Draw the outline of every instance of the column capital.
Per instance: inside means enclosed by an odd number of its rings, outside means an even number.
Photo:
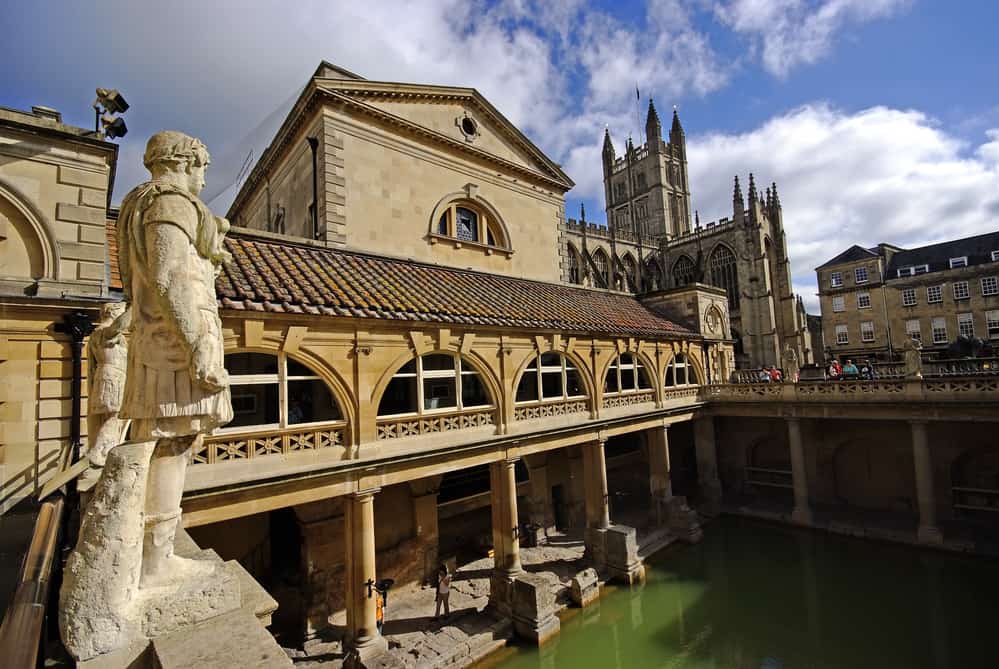
[[[925,426],[929,423],[928,419],[918,418],[920,419],[909,419],[908,421],[911,426],[915,426],[917,425],[921,426]]]
[[[381,487],[374,487],[348,493],[348,496],[361,501],[372,497],[381,490]]]

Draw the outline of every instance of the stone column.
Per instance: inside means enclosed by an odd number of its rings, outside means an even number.
[[[586,526],[584,532],[585,555],[597,568],[602,568],[606,562],[606,533],[610,525],[610,520],[604,442],[599,440],[582,445],[583,461],[583,477],[585,489],[585,510]]]
[[[941,532],[937,525],[937,514],[932,461],[928,443],[926,421],[910,421],[916,486],[919,509],[919,517],[918,538],[920,542],[936,544],[942,543],[943,539]]]
[[[379,633],[376,623],[376,593],[373,586],[377,579],[374,520],[374,496],[378,489],[371,489],[347,495],[344,508],[346,545],[347,635],[346,642],[350,649],[347,656],[355,666],[363,666],[363,662],[387,649],[387,642]]]
[[[515,467],[516,459],[507,460],[490,463],[490,475],[494,561],[494,568],[490,583],[490,605],[496,608],[503,615],[512,615],[512,582],[522,571],[519,553],[519,535]]]
[[[694,420],[695,449],[699,483],[704,510],[709,513],[717,513],[720,508],[722,497],[721,484],[718,475],[717,453],[713,417],[708,416]]]
[[[792,513],[792,520],[798,524],[807,525],[812,524],[812,516],[809,501],[807,474],[799,418],[787,418],[789,446],[794,494],[794,507]]]
[[[649,479],[652,502],[651,516],[653,522],[658,526],[665,526],[669,520],[668,513],[672,494],[667,425],[650,429],[647,438],[650,473]]]

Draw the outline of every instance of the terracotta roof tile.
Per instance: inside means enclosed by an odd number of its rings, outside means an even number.
[[[653,312],[631,296],[403,260],[236,235],[231,235],[225,243],[233,258],[217,279],[216,288],[221,309],[314,314],[469,325],[482,325],[610,335],[659,338],[691,332]]]

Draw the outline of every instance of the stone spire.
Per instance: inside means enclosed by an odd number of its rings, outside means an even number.
[[[749,173],[749,188],[748,195],[750,204],[754,204],[757,199],[757,191],[754,179],[753,173]]]
[[[609,133],[609,128],[605,127],[605,136],[604,136],[602,153],[604,164],[608,167],[612,165],[616,158],[616,152]]]
[[[781,207],[780,201],[778,196],[776,183],[772,181],[772,206],[775,208],[780,209]]]
[[[745,206],[742,192],[738,176],[736,175],[734,179],[733,204],[733,212],[737,215],[743,211]]]
[[[676,106],[674,106],[673,111],[671,128],[670,132],[671,138],[675,135],[683,136],[684,132],[681,123],[679,119],[678,112]]]
[[[650,97],[649,101],[646,124],[646,138],[650,147],[658,144],[662,136],[663,128],[652,98]]]

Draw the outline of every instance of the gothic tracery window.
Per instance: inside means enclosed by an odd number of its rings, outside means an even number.
[[[593,256],[593,261],[600,279],[602,287],[610,287],[609,262],[607,257],[602,250],[598,249]]]
[[[672,273],[674,284],[678,287],[684,286],[694,282],[696,275],[696,267],[694,262],[689,256],[683,255],[675,262],[672,269]]]
[[[637,292],[637,267],[635,261],[630,255],[626,255],[624,259],[624,267],[627,284],[626,289],[631,292]]]
[[[569,247],[568,265],[569,283],[582,284],[582,277],[580,257],[578,253],[572,246]]]
[[[736,257],[727,246],[719,245],[712,253],[709,260],[709,265],[711,273],[711,284],[726,289],[730,311],[739,310],[739,290],[737,274]]]

